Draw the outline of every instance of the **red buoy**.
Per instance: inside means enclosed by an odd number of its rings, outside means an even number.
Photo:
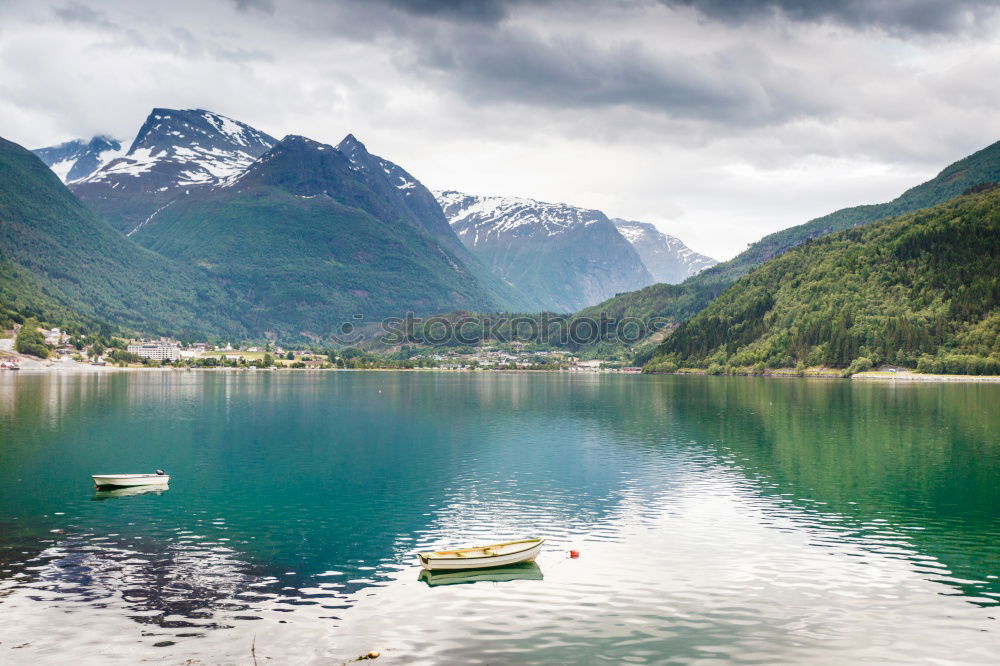
[[[576,550],[570,550],[569,552],[570,558],[574,559],[579,558],[580,553]]]

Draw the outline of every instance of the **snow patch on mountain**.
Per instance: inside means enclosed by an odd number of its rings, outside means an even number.
[[[72,158],[67,158],[53,164],[48,165],[56,174],[63,183],[67,182],[67,176],[69,172],[76,163],[76,159],[71,157]]]
[[[476,196],[454,191],[439,191],[434,193],[448,220],[465,245],[474,251],[495,273],[537,299],[548,309],[559,312],[571,312],[602,301],[620,292],[640,289],[654,281],[635,249],[619,232],[607,216],[599,210],[581,208],[562,203],[547,203],[528,198],[501,196]]]
[[[685,245],[680,239],[661,232],[653,225],[649,223],[613,218],[613,222],[621,235],[634,247],[657,282],[678,283],[718,263],[716,260],[696,252]]]
[[[154,109],[140,130],[128,152],[123,156],[113,160],[79,182],[87,184],[103,183],[116,189],[149,191],[214,184],[240,173],[277,142],[272,137],[243,123],[210,111]]]
[[[474,247],[493,238],[509,234],[550,237],[565,233],[575,228],[606,222],[607,218],[601,211],[579,208],[560,203],[547,203],[528,198],[500,196],[473,196],[454,191],[435,191],[434,194],[456,232]]]
[[[125,151],[117,140],[106,136],[95,136],[88,142],[78,139],[54,146],[33,150],[45,162],[65,184],[81,180],[115,159],[123,155]]]

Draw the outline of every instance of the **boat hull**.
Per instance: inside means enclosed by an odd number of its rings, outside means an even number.
[[[99,488],[105,488],[145,486],[165,486],[169,483],[170,475],[144,474],[113,474],[109,475],[91,475],[95,485]]]
[[[540,539],[533,545],[517,551],[482,557],[426,557],[423,553],[419,556],[421,564],[424,569],[433,571],[452,570],[484,569],[507,566],[524,562],[533,562],[540,552],[543,543]]]

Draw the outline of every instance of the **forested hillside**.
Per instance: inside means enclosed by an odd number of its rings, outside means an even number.
[[[179,335],[223,331],[245,336],[246,329],[239,317],[248,308],[240,298],[228,292],[204,271],[171,261],[136,245],[85,208],[38,157],[16,144],[0,139],[0,273],[0,304],[22,313],[37,314],[49,322],[75,318],[90,322],[105,321],[150,332]]]
[[[658,348],[650,367],[720,367],[822,365],[857,368],[888,363],[938,372],[1000,373],[1000,241],[1000,189],[966,195],[925,210],[827,236],[794,249],[747,274],[691,320],[680,325]]]
[[[693,316],[711,302],[719,293],[753,268],[810,239],[889,217],[915,211],[947,201],[963,193],[1000,182],[1000,141],[948,166],[934,178],[910,189],[890,202],[842,209],[800,225],[766,236],[736,257],[707,269],[678,285],[656,284],[639,291],[620,294],[585,312],[628,312],[643,319],[660,318],[676,324]]]

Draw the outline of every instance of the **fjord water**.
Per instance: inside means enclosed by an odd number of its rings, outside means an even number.
[[[341,663],[374,649],[381,663],[684,663],[703,661],[750,663],[995,663],[1000,646],[1000,385],[908,384],[745,378],[542,374],[222,372],[0,375],[0,663],[253,663]],[[412,553],[437,546],[480,543],[526,536],[548,539],[536,569],[476,582],[421,579]],[[169,490],[137,494],[94,493],[88,474],[153,470],[161,466],[173,476]]]

